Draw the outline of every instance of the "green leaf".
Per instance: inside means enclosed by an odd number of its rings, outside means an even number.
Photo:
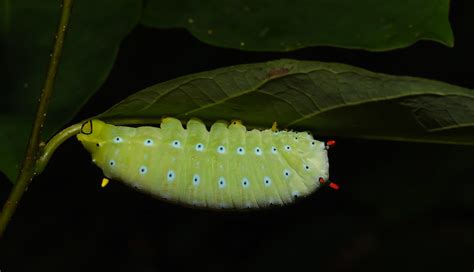
[[[144,123],[163,115],[174,116],[184,119],[196,116],[209,124],[218,119],[241,119],[248,127],[269,127],[276,120],[280,128],[289,128],[299,130],[309,130],[319,135],[343,136],[347,137],[445,143],[462,144],[474,144],[474,91],[441,82],[417,78],[385,75],[342,64],[289,60],[279,60],[270,62],[234,66],[186,76],[150,87],[132,95],[97,117],[113,122],[123,118],[131,122]]]
[[[267,51],[287,51],[305,47],[322,45],[380,51],[406,47],[420,40],[433,40],[453,47],[453,35],[449,23],[449,0],[412,0],[408,1],[388,0],[372,0],[364,1],[342,0],[337,1],[317,0],[271,0],[259,1],[245,0],[221,1],[217,0],[203,1],[184,0],[170,1],[148,0],[141,22],[148,26],[161,28],[178,27],[186,28],[200,40],[213,45],[244,50]]]
[[[42,86],[46,73],[61,9],[59,0],[20,0],[16,1],[0,0],[0,38],[2,46],[0,90],[1,94],[0,107],[0,159],[0,168],[12,182],[16,177],[23,158]],[[131,0],[111,0],[101,1],[85,0],[75,2],[72,12],[71,23],[66,38],[55,87],[48,114],[44,134],[46,139],[67,123],[91,95],[96,91],[106,78],[113,64],[120,42],[138,22],[141,9],[140,1]]]

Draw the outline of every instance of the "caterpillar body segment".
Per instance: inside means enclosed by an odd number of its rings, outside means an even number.
[[[240,121],[233,121],[229,124],[224,121],[218,121],[208,130],[203,122],[194,118],[189,120],[184,129],[180,120],[166,116],[159,127],[142,126],[137,128],[110,125],[99,120],[90,120],[84,124],[77,138],[91,154],[93,162],[102,169],[105,177],[122,181],[140,190],[177,203],[215,209],[224,208],[238,209],[266,207],[272,205],[283,205],[293,202],[296,197],[308,195],[317,189],[329,176],[329,166],[326,145],[305,132],[277,131],[275,124],[271,129],[261,130],[254,129],[249,131]]]

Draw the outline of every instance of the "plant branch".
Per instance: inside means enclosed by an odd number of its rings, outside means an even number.
[[[33,127],[30,136],[26,152],[19,175],[13,188],[4,206],[0,215],[0,238],[2,237],[11,218],[15,211],[18,204],[33,178],[36,174],[35,169],[36,160],[40,147],[42,129],[44,125],[50,100],[54,87],[55,80],[62,50],[65,36],[69,22],[73,0],[63,0],[61,15],[60,20],[55,38],[53,50],[46,78],[41,93]]]

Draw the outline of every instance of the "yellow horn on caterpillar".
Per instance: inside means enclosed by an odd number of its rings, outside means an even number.
[[[102,188],[106,187],[109,182],[109,179],[108,179],[104,177],[102,180],[101,185]]]

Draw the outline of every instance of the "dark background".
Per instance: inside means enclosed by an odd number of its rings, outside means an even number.
[[[474,147],[430,144],[361,140],[337,138],[337,147],[330,151],[331,177],[343,187],[338,192],[325,187],[293,205],[275,209],[250,212],[217,212],[197,210],[166,203],[135,191],[120,182],[113,182],[104,189],[100,188],[101,171],[90,162],[89,154],[72,138],[56,152],[43,174],[35,179],[24,196],[0,246],[0,268],[1,272],[18,271],[162,271],[188,268],[209,271],[255,271],[265,269],[332,271],[473,271],[474,265]],[[408,48],[379,53],[323,47],[311,48],[286,53],[248,52],[218,48],[201,43],[184,30],[162,30],[138,27],[123,42],[115,65],[105,84],[70,124],[101,112],[128,95],[151,85],[183,75],[238,64],[288,58],[345,63],[388,74],[418,76],[442,81],[474,89],[473,68],[473,25],[474,5],[473,1],[452,1],[450,17],[455,36],[455,47],[451,48],[432,42],[420,42]],[[3,175],[0,179],[0,201],[4,202],[12,186]]]

